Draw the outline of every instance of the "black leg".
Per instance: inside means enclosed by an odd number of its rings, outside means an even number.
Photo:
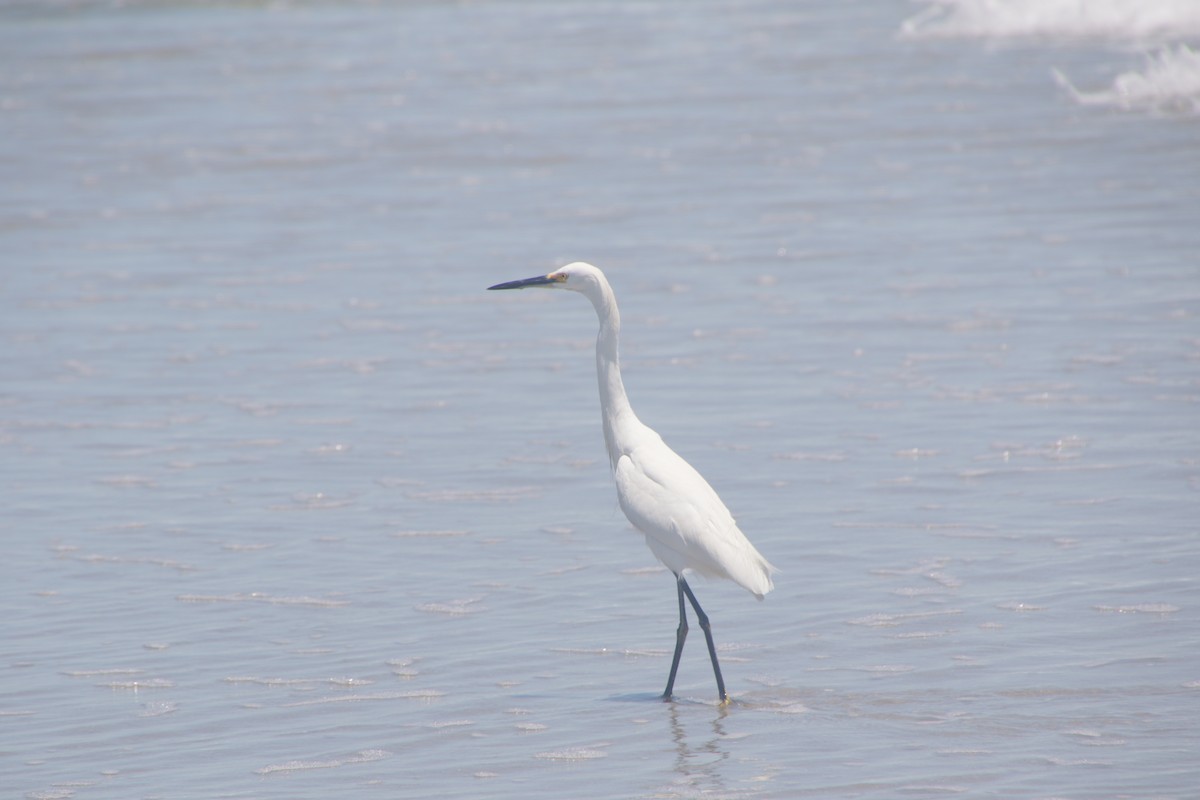
[[[684,599],[684,589],[686,585],[681,576],[677,576],[677,584],[680,618],[675,649],[668,680],[663,696],[664,701],[671,698],[677,671],[679,665],[684,644],[688,631]]]
[[[709,620],[686,581],[681,576],[679,579],[681,612],[683,593],[686,594],[696,613],[700,626],[704,633],[717,684],[720,703],[724,705],[730,701],[726,692],[716,653]],[[674,666],[671,675],[673,682],[674,674]],[[676,661],[678,660],[679,653],[677,648]],[[683,643],[680,639],[680,648]]]

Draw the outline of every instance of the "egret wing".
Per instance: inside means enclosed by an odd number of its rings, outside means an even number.
[[[644,534],[651,549],[660,560],[675,572],[691,569],[709,576],[730,578],[758,596],[770,590],[769,565],[740,531],[727,508],[704,478],[655,434],[620,457],[614,470],[620,504],[630,521]]]

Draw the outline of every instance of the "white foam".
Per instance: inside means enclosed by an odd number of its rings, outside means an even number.
[[[919,0],[927,5],[924,10],[903,22],[901,36],[1004,38],[1014,37],[1101,38],[1127,41],[1164,40],[1200,35],[1200,4],[1193,0]]]
[[[1077,102],[1084,105],[1108,106],[1128,110],[1146,110],[1171,113],[1200,114],[1200,55],[1185,45],[1180,45],[1176,48],[1165,47],[1147,56],[1144,70],[1123,72],[1114,79],[1110,87],[1095,91],[1081,91],[1061,72],[1055,71],[1054,75],[1059,84],[1066,89]]]
[[[607,756],[606,752],[602,750],[593,748],[575,748],[571,749],[538,753],[534,757],[540,759],[566,761],[579,761],[603,758]]]
[[[279,764],[269,765],[254,771],[260,775],[267,775],[321,769],[328,769],[373,762],[385,759],[391,755],[388,751],[378,750],[366,750],[344,757],[325,760],[295,760]]]

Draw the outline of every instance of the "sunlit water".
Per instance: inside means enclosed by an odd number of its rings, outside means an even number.
[[[1087,103],[1162,56],[1101,38],[1002,38],[936,27],[910,3],[746,4],[7,4],[0,8],[0,390],[4,545],[0,789],[19,798],[638,797],[1192,797],[1199,783],[1200,491],[1200,137],[1190,101]],[[623,307],[625,380],[638,413],[711,479],[756,545],[783,571],[762,604],[733,585],[697,580],[735,704],[720,710],[698,628],[685,651],[675,704],[659,702],[676,628],[675,587],[619,513],[604,457],[592,369],[593,311],[575,295],[483,291],[581,258],[606,268]],[[1188,32],[1165,43],[1188,54]]]

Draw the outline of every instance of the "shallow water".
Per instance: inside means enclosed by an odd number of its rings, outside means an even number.
[[[903,35],[910,4],[757,4],[455,4],[7,5],[0,9],[0,250],[2,274],[0,435],[5,547],[0,787],[24,798],[572,797],[1188,797],[1197,785],[1200,350],[1200,147],[1195,117],[1160,106],[1123,109],[1078,102],[1052,75],[1099,92],[1141,61],[1123,45],[1086,39],[997,41]],[[719,709],[698,629],[686,649],[674,704],[658,702],[674,640],[675,589],[617,509],[600,435],[591,350],[596,321],[581,297],[483,290],[581,258],[606,268],[623,307],[625,380],[638,413],[709,478],[780,576],[762,604],[731,584],[693,582],[713,622],[733,707]]]

